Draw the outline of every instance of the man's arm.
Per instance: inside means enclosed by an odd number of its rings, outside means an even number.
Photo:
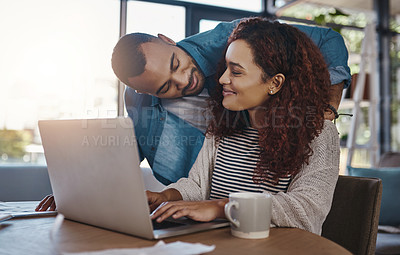
[[[344,87],[344,82],[340,82],[342,83],[332,85],[329,87],[329,91],[330,101],[329,99],[330,105],[331,105],[337,110],[341,101],[343,91]]]
[[[319,48],[325,60],[329,70],[332,87],[329,89],[330,93],[330,104],[337,110],[341,100],[342,90],[350,85],[351,78],[350,69],[347,64],[348,58],[348,52],[342,36],[331,29],[313,26],[293,25],[308,35]],[[204,73],[206,77],[215,73],[217,64],[222,57],[229,36],[240,20],[235,20],[231,22],[221,22],[217,27],[212,30],[191,36],[178,43],[178,45],[188,52],[196,61]],[[326,118],[331,120],[335,118],[335,115],[330,109]]]
[[[241,20],[235,20],[230,22],[222,22],[217,25],[214,29],[208,31],[193,35],[177,43],[177,45],[185,50],[188,54],[192,56],[206,77],[208,77],[215,74],[217,66],[219,62],[223,57],[224,52],[227,44],[227,41],[231,33],[240,21]]]
[[[344,88],[346,88],[350,85],[351,79],[350,69],[348,65],[348,52],[342,36],[338,33],[329,28],[318,27],[314,26],[294,25],[298,29],[308,35],[317,46],[320,50],[324,58],[328,68],[330,75],[330,80],[332,85],[344,82]]]
[[[330,120],[334,120],[337,116],[336,117],[337,111],[337,110],[339,107],[341,100],[344,86],[344,82],[340,82],[342,83],[331,85],[329,88],[329,103],[336,111],[335,113],[332,109],[327,109],[325,112],[325,119]]]
[[[135,90],[129,87],[126,87],[124,94],[125,105],[128,115],[132,120],[135,127],[135,134],[138,141],[138,148],[140,161],[144,160],[145,156],[142,149],[142,143],[139,142],[140,138],[141,137],[146,135],[146,129],[141,128],[144,126],[147,127],[147,125],[144,125],[143,122],[148,121],[149,118],[142,118],[143,116],[142,111],[147,112],[146,109],[150,109],[151,96],[147,95],[141,94],[136,93]]]

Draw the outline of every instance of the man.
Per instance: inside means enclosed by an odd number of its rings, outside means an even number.
[[[206,99],[213,90],[216,80],[215,76],[218,63],[223,56],[227,40],[232,30],[239,21],[222,22],[215,29],[189,37],[177,43],[165,36],[160,34],[156,37],[138,33],[123,36],[115,47],[112,59],[112,67],[118,78],[128,86],[125,93],[125,103],[129,115],[134,121],[141,159],[147,158],[156,178],[164,184],[169,184],[188,174],[202,146],[206,124],[205,110],[207,105]],[[332,83],[330,100],[333,111],[338,108],[343,88],[350,84],[350,70],[347,64],[348,54],[342,37],[331,29],[294,25],[313,39],[320,49],[328,65]],[[327,112],[326,118],[331,119],[336,118],[334,112]]]

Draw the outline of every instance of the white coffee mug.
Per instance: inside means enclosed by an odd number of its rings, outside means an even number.
[[[225,214],[227,218],[231,223],[231,234],[237,237],[251,239],[268,238],[270,226],[271,221],[272,207],[271,195],[266,193],[241,192],[239,193],[233,193],[229,194],[229,201],[225,206]]]

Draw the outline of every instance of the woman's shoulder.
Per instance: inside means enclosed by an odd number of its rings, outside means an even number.
[[[328,120],[325,120],[324,122],[323,129],[322,129],[320,134],[314,139],[314,143],[323,143],[325,144],[330,142],[335,144],[339,142],[339,133],[335,125],[332,121]]]
[[[206,135],[205,138],[203,145],[203,148],[210,151],[214,151],[218,146],[219,142],[217,140],[216,142],[216,137],[213,135]]]
[[[338,135],[338,131],[335,124],[331,121],[329,120],[324,120],[324,125],[322,131],[322,132],[329,133],[333,134]]]

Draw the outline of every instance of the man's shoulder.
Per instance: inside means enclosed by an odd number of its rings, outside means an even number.
[[[330,28],[322,27],[313,25],[309,25],[295,24],[289,24],[291,25],[306,33],[310,33],[310,34],[314,33],[323,35],[330,32],[335,32]]]
[[[327,41],[333,41],[337,43],[342,43],[343,39],[343,37],[337,32],[330,28],[323,27],[317,26],[295,24],[294,24],[292,26],[296,27],[298,29],[304,33],[308,36],[318,45],[325,43]]]

